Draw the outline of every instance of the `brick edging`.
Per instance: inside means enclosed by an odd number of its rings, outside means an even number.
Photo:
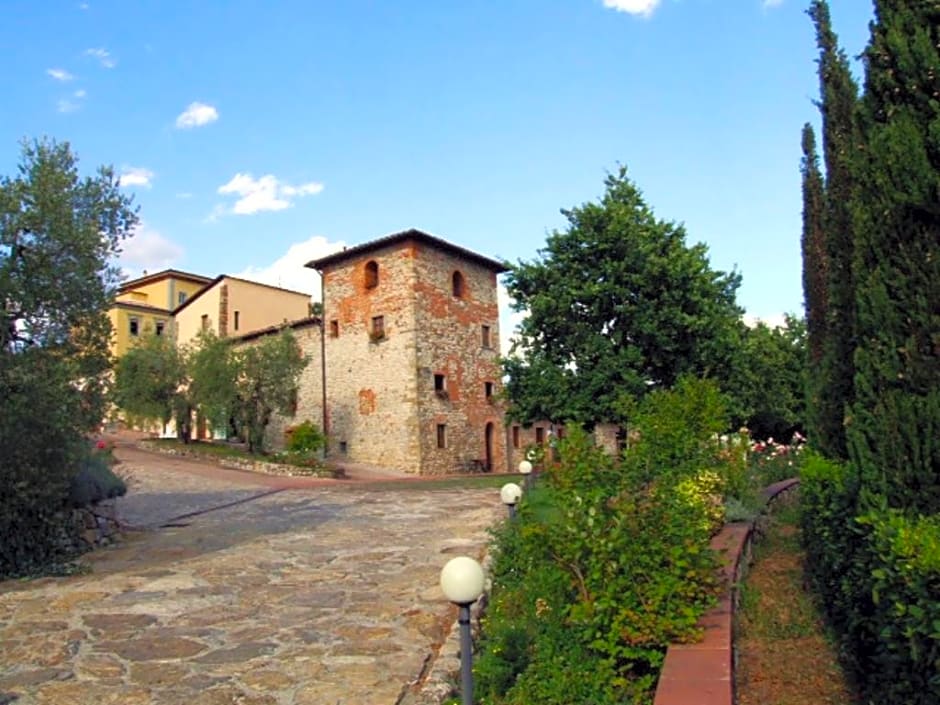
[[[722,574],[726,587],[717,604],[698,621],[704,631],[702,641],[692,644],[672,644],[668,648],[655,695],[654,705],[734,705],[733,654],[733,618],[738,599],[737,585],[747,564],[741,557],[749,558],[755,521],[727,525],[711,540],[711,547],[722,554]],[[766,506],[799,483],[796,477],[769,485],[762,493]]]

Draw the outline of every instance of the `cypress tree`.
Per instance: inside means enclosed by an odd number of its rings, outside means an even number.
[[[925,513],[940,513],[940,251],[940,28],[940,3],[935,0],[876,0],[871,40],[865,52],[866,84],[859,119],[866,147],[857,162],[859,190],[854,206],[858,238],[855,259],[859,344],[857,356],[856,395],[849,435],[851,456],[865,486],[887,497],[888,505]]]
[[[853,192],[852,160],[857,144],[855,113],[858,101],[858,88],[851,74],[848,61],[831,26],[828,4],[823,0],[814,0],[808,11],[815,25],[819,52],[818,69],[820,82],[823,150],[826,175],[823,223],[827,264],[827,318],[822,359],[814,445],[825,455],[839,459],[848,457],[844,422],[853,399],[854,369],[853,358],[856,342],[855,319],[855,293],[852,268],[854,239],[851,203]]]
[[[815,132],[808,122],[803,128],[801,141],[803,157],[801,163],[803,208],[802,239],[803,279],[808,358],[807,362],[807,427],[814,443],[819,424],[820,376],[826,334],[828,259],[825,247],[823,220],[824,206],[824,185],[817,154]]]

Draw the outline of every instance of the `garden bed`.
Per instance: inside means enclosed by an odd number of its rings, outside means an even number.
[[[328,465],[318,460],[307,458],[302,459],[305,464],[293,464],[281,461],[283,456],[254,456],[236,446],[226,443],[215,443],[203,441],[195,441],[185,444],[175,439],[153,439],[142,441],[138,444],[142,449],[172,455],[197,458],[213,462],[223,467],[280,476],[304,477],[339,478],[344,475],[342,470]]]

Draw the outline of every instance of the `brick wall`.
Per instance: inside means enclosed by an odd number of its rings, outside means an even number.
[[[507,471],[506,444],[502,406],[498,399],[501,388],[501,375],[498,363],[498,316],[496,274],[488,268],[426,245],[415,247],[416,278],[414,292],[417,339],[416,364],[417,414],[423,474],[441,474],[468,468],[474,462],[488,463],[493,471]],[[438,393],[435,388],[435,375],[443,375],[445,393]],[[488,344],[484,345],[483,325],[489,327]],[[460,279],[455,293],[455,275]],[[438,426],[444,427],[442,438]]]

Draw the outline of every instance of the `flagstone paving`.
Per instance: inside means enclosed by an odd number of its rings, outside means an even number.
[[[495,490],[369,489],[368,485],[327,484],[298,489],[231,484],[219,478],[198,480],[175,472],[154,476],[143,472],[137,489],[162,485],[180,508],[202,510],[236,501],[240,503],[170,522],[170,527],[130,533],[121,544],[92,554],[89,575],[0,583],[0,703],[73,705],[140,704],[348,705],[396,703],[453,624],[454,613],[437,586],[440,568],[454,554],[481,555],[487,539],[486,529],[503,514]],[[139,525],[155,525],[186,513],[157,506],[148,514],[143,504],[130,503]]]

